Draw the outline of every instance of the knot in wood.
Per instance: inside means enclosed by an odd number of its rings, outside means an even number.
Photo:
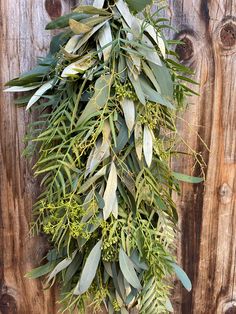
[[[176,53],[177,53],[180,59],[180,61],[187,61],[192,58],[193,54],[194,54],[194,50],[192,41],[187,37],[184,37],[180,40],[184,43],[182,44],[177,45],[176,49]]]
[[[231,202],[233,193],[231,188],[227,183],[223,183],[221,187],[219,189],[219,199],[222,204],[227,204]]]
[[[57,18],[61,16],[62,12],[62,7],[61,0],[46,0],[45,3],[45,8],[48,14],[52,20]]]
[[[17,314],[17,308],[16,301],[13,296],[10,295],[6,293],[4,294],[2,294],[0,298],[0,313],[3,314]]]
[[[225,48],[229,48],[233,47],[236,43],[236,24],[231,21],[226,23],[225,23],[222,27],[220,31],[220,39],[222,44]]]

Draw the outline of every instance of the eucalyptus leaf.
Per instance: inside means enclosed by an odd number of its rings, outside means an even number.
[[[204,180],[203,178],[199,177],[190,176],[185,174],[174,172],[173,171],[173,175],[177,180],[182,181],[189,183],[196,184],[203,182]]]
[[[79,21],[83,19],[88,17],[90,15],[78,13],[77,12],[73,12],[68,14],[67,14],[56,19],[52,21],[46,25],[46,30],[51,30],[59,28],[64,28],[68,26],[69,26],[69,20],[71,19],[75,19],[73,20]]]
[[[148,5],[152,4],[152,0],[126,0],[131,10],[135,12],[140,12]]]
[[[52,88],[54,84],[54,80],[53,79],[49,81],[41,86],[35,93],[31,98],[27,105],[26,110],[30,109],[32,106],[33,105],[45,94],[48,90]]]
[[[74,295],[81,295],[83,294],[88,290],[92,283],[95,277],[98,266],[100,261],[101,255],[102,240],[100,240],[94,247],[91,251],[87,259],[82,271],[80,279],[76,286],[74,290]]]
[[[121,248],[119,252],[119,260],[120,268],[126,280],[135,288],[139,290],[142,288],[138,277],[135,271],[133,263],[129,257],[127,255],[122,248]]]
[[[171,263],[171,265],[173,268],[178,278],[181,282],[185,288],[186,290],[191,291],[192,289],[192,285],[190,280],[187,275],[181,267],[175,263]]]
[[[113,213],[116,219],[118,215],[117,210],[118,212],[118,202],[116,193],[117,189],[117,171],[114,162],[111,163],[110,172],[108,178],[107,185],[103,197],[105,205],[103,209],[103,214],[104,220],[107,220],[109,217],[111,213]]]
[[[153,153],[153,135],[149,127],[145,125],[143,131],[143,150],[145,159],[148,166],[149,167],[151,166]]]
[[[134,101],[130,99],[126,98],[125,98],[121,101],[122,111],[123,109],[126,124],[130,132],[132,131],[134,126],[135,120],[135,108]]]

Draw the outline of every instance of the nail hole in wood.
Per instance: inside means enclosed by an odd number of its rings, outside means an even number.
[[[57,18],[61,16],[62,14],[62,7],[61,0],[46,0],[45,3],[45,8],[48,14],[52,20]]]
[[[224,183],[220,186],[219,191],[219,199],[222,204],[227,204],[231,202],[232,201],[232,197],[233,193],[231,187],[226,183]]]
[[[229,48],[233,47],[236,43],[236,26],[234,23],[230,22],[227,22],[222,28],[220,32],[220,38],[223,45],[224,46],[227,48]]]
[[[192,42],[188,37],[183,37],[185,38],[181,38],[183,44],[181,44],[177,45],[176,49],[176,53],[177,53],[180,59],[180,61],[186,61],[192,58],[192,57],[194,53],[193,43]]]

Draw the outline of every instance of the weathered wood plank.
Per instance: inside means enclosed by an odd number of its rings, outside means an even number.
[[[193,186],[185,184],[179,201],[180,207],[180,247],[179,252],[180,262],[190,275],[194,286],[192,294],[188,294],[177,284],[175,289],[176,313],[213,314],[236,313],[235,253],[236,245],[234,234],[234,227],[236,222],[235,207],[235,131],[236,121],[235,100],[236,96],[234,75],[235,71],[236,32],[235,25],[235,0],[204,1],[196,0],[170,0],[170,15],[173,22],[180,30],[178,36],[186,41],[186,45],[179,47],[179,52],[184,63],[193,67],[196,71],[196,78],[201,83],[200,90],[201,97],[191,97],[189,110],[183,118],[192,125],[191,131],[186,123],[180,124],[184,138],[196,151],[202,151],[208,165],[206,186]],[[1,92],[0,121],[0,181],[1,185],[0,204],[0,280],[1,284],[0,297],[0,313],[35,313],[56,314],[55,291],[42,292],[42,283],[24,279],[24,274],[39,262],[47,247],[42,239],[29,239],[28,234],[32,203],[37,193],[37,183],[33,181],[30,166],[21,157],[23,146],[22,140],[29,117],[25,114],[24,109],[17,109],[12,105],[12,98]],[[42,31],[46,22],[66,12],[77,1],[45,0],[31,2],[26,0],[1,1],[0,12],[2,19],[2,28],[0,46],[1,65],[0,74],[1,85],[10,78],[31,67],[35,62],[35,57],[46,54],[50,34]],[[193,160],[182,158],[176,162],[176,169],[188,173],[192,172]],[[210,155],[196,133],[200,134],[211,150]]]
[[[207,170],[207,180],[204,188],[200,186],[196,187],[184,184],[180,200],[181,218],[181,238],[179,255],[181,263],[189,274],[193,282],[193,294],[188,294],[180,288],[176,288],[176,313],[212,314],[231,313],[236,313],[236,291],[235,274],[236,242],[234,230],[236,224],[235,201],[235,180],[236,160],[235,143],[236,113],[235,104],[236,96],[234,75],[236,66],[236,46],[235,1],[170,1],[171,6],[172,20],[180,31],[180,38],[185,38],[186,46],[178,48],[183,62],[195,69],[197,78],[201,84],[200,89],[201,96],[191,99],[192,104],[184,118],[193,125],[210,148],[210,155],[193,132],[187,132],[187,127],[182,124],[182,133],[189,144],[198,151],[202,151],[208,165]],[[178,169],[190,173],[193,163],[185,158],[178,161]]]
[[[69,9],[74,3],[70,1],[37,1],[18,0],[14,1],[0,1],[1,24],[0,45],[0,58],[1,62],[0,75],[1,88],[0,95],[1,102],[0,111],[0,189],[0,282],[0,314],[56,313],[56,300],[54,290],[43,292],[41,281],[35,281],[24,278],[25,273],[38,264],[47,249],[43,240],[39,238],[29,239],[29,224],[31,217],[32,202],[37,194],[37,185],[32,178],[31,167],[21,156],[24,147],[23,142],[25,127],[28,122],[29,118],[24,109],[17,109],[13,104],[13,98],[1,91],[4,83],[21,72],[29,69],[36,61],[37,56],[45,55],[51,35],[43,30],[46,22]]]

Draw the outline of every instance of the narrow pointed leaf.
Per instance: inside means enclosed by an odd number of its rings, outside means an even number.
[[[199,177],[190,176],[185,174],[174,172],[173,171],[173,175],[177,180],[189,183],[196,184],[203,182],[204,180],[203,178]]]
[[[106,22],[106,23],[99,32],[98,35],[98,40],[101,47],[105,62],[109,59],[112,48],[112,37],[111,28],[109,22]]]
[[[102,240],[100,240],[94,247],[91,251],[87,259],[83,269],[81,275],[80,279],[76,286],[74,291],[74,295],[81,295],[87,291],[91,285],[95,277],[99,263],[101,258],[101,254]]]
[[[105,192],[103,197],[105,205],[103,210],[104,220],[107,220],[111,213],[114,212],[115,216],[116,215],[118,208],[118,204],[116,195],[117,185],[117,171],[114,162],[112,162],[106,188]]]
[[[126,124],[130,132],[132,131],[134,126],[135,120],[135,110],[134,101],[130,99],[126,98],[121,101],[121,105],[123,110]]]
[[[47,91],[53,87],[53,81],[55,80],[50,80],[50,81],[41,86],[35,93],[30,100],[27,105],[26,110],[27,110],[41,98],[46,92]]]
[[[135,288],[139,290],[142,288],[141,284],[137,275],[135,271],[133,263],[129,257],[127,255],[121,247],[119,254],[119,262],[120,268],[125,278],[129,283],[131,285]]]
[[[109,15],[111,14],[104,9],[99,8],[95,5],[91,6],[92,5],[80,5],[79,7],[74,10],[74,12],[85,13],[85,14],[100,15]]]
[[[143,134],[143,150],[145,159],[148,166],[149,167],[151,166],[153,153],[153,136],[148,126],[145,125],[144,127]]]
[[[178,265],[175,263],[171,263],[172,266],[178,278],[186,289],[186,290],[191,291],[192,289],[192,284],[189,278],[182,268]]]
[[[39,87],[41,85],[36,85],[34,86],[28,86],[30,87],[24,86],[14,86],[4,89],[4,92],[25,92],[33,90]]]
[[[86,33],[90,31],[91,31],[92,27],[89,26],[85,24],[72,19],[69,20],[69,25],[71,29],[74,33],[78,35]]]

